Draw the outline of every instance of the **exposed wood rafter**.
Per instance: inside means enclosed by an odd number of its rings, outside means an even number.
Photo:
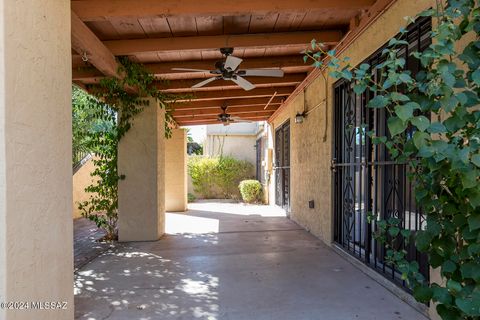
[[[114,56],[88,27],[80,20],[76,14],[72,11],[71,14],[71,36],[72,48],[81,56],[85,55],[89,62],[104,75],[118,77],[117,71],[118,69],[118,64]]]
[[[337,55],[341,54],[345,50],[349,47],[352,42],[362,35],[364,31],[382,15],[390,6],[394,4],[397,0],[377,0],[368,10],[367,12],[360,17],[358,21],[356,21],[350,26],[355,28],[350,30],[340,42],[336,45],[335,50]],[[313,70],[305,79],[285,101],[277,110],[268,121],[271,122],[282,112],[287,105],[309,85],[324,72],[325,68]]]

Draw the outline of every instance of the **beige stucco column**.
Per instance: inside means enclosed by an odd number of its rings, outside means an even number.
[[[163,235],[165,227],[165,174],[165,163],[164,112],[154,99],[149,99],[150,105],[133,120],[133,126],[119,143],[118,166],[119,173],[127,177],[119,183],[119,220],[118,224],[120,241],[150,241],[157,240]]]
[[[165,145],[165,201],[166,211],[176,212],[185,211],[187,210],[187,138],[186,129],[172,129],[172,137],[166,140]]]
[[[0,309],[0,319],[12,320],[23,319],[73,319],[73,255],[71,134],[71,58],[70,35],[70,1],[29,1],[1,0],[0,5],[0,301],[49,302],[53,301],[66,302],[66,310],[10,310]]]

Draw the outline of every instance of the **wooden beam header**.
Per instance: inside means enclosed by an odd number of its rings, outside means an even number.
[[[269,97],[265,97],[261,98],[243,98],[227,100],[228,99],[213,100],[209,101],[209,100],[194,101],[183,103],[178,103],[171,105],[172,109],[177,110],[189,110],[196,109],[215,108],[219,108],[224,105],[231,106],[255,106],[253,105],[265,106],[271,98]],[[284,101],[285,97],[278,97],[276,96],[269,105],[279,105]]]
[[[241,69],[253,69],[276,68],[296,68],[300,70],[300,72],[307,72],[313,68],[309,65],[304,63],[303,59],[303,55],[299,53],[298,55],[289,56],[255,57],[244,58],[244,60],[241,65]],[[175,71],[171,69],[179,67],[193,69],[211,70],[215,68],[215,62],[221,59],[211,59],[213,60],[193,61],[176,61],[144,64],[145,68],[151,73],[158,77],[169,75],[179,74],[185,72]],[[78,80],[89,79],[91,82],[93,78],[101,77],[103,75],[94,68],[85,68],[82,63],[77,62],[73,64],[73,79]]]
[[[103,42],[114,55],[131,55],[149,52],[196,50],[201,50],[216,49],[224,47],[242,48],[253,47],[287,46],[290,45],[303,45],[307,46],[313,38],[328,45],[333,45],[337,43],[342,39],[343,35],[342,31],[336,30],[328,31],[314,31],[273,33],[261,34],[224,35],[216,36],[203,36],[159,38],[138,39],[124,40],[112,40]]]
[[[175,80],[164,83],[159,83],[157,87],[163,91],[168,92],[179,92],[198,91],[215,89],[218,90],[223,90],[227,87],[234,88],[239,87],[234,82],[227,80],[216,80],[212,82],[206,86],[196,89],[192,89],[191,87],[196,84],[203,80],[201,79],[196,79],[192,80]],[[287,74],[283,77],[278,78],[272,77],[244,77],[254,85],[280,85],[284,84],[289,86],[293,86],[297,84],[302,82],[306,76],[306,74],[299,73],[301,74]]]
[[[72,8],[83,21],[92,21],[105,20],[109,17],[152,17],[195,16],[207,16],[216,15],[227,16],[255,14],[265,14],[271,12],[282,12],[343,9],[347,9],[356,10],[365,9],[374,3],[376,0],[293,0],[278,0],[272,1],[246,0],[238,1],[232,5],[232,1],[224,0],[204,0],[200,2],[197,0],[164,0],[160,1],[156,0],[75,0],[70,2]]]
[[[246,91],[240,88],[235,90],[212,91],[198,92],[193,93],[191,99],[187,99],[178,101],[176,102],[185,102],[199,100],[220,100],[242,98],[269,97],[269,98],[276,92],[276,96],[288,96],[294,91],[294,87],[274,87],[270,88],[256,88],[249,91]]]

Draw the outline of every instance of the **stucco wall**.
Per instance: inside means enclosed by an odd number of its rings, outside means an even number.
[[[240,160],[245,160],[255,165],[256,156],[255,145],[256,139],[256,135],[215,135],[207,135],[204,145],[204,149],[205,155],[212,156],[228,155]]]
[[[165,210],[174,212],[185,211],[187,208],[187,135],[185,129],[173,129],[171,138],[165,140]]]
[[[325,74],[328,78],[328,86],[325,86],[325,80],[321,75],[316,79],[301,93],[292,100],[272,122],[270,137],[272,137],[276,128],[290,118],[291,125],[291,218],[305,228],[329,244],[333,241],[332,175],[330,170],[332,154],[333,90],[333,85],[336,80]],[[351,65],[357,65],[396,35],[401,27],[406,25],[405,16],[412,16],[434,4],[432,0],[411,1],[401,0],[396,2],[385,12],[342,52],[341,57],[350,56]],[[295,113],[305,111],[309,112],[303,124],[294,124]],[[274,203],[274,186],[275,180],[272,176],[270,187],[270,202]],[[315,200],[315,209],[309,209],[308,200]],[[325,141],[323,140],[325,129],[327,134]],[[328,90],[328,102],[325,94]]]
[[[78,208],[79,203],[86,201],[90,198],[90,193],[85,192],[85,188],[90,185],[95,181],[91,174],[94,171],[95,167],[93,163],[93,159],[89,159],[73,176],[73,202],[72,204],[73,218],[78,218],[82,217],[81,212]]]
[[[5,123],[0,124],[0,301],[67,301],[68,310],[58,310],[0,311],[0,319],[19,319],[73,319],[73,229],[72,225],[71,110],[71,75],[70,2],[54,0],[33,1],[2,0],[0,6],[0,121]]]

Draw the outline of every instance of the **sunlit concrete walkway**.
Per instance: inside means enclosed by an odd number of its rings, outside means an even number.
[[[272,207],[210,202],[191,204],[189,214],[167,214],[167,234],[161,241],[121,244],[99,256],[79,270],[76,275],[76,286],[75,311],[76,319],[139,319],[143,320],[166,319],[290,319],[294,320],[305,319],[333,320],[354,319],[404,319],[413,320],[426,318],[385,289]]]

